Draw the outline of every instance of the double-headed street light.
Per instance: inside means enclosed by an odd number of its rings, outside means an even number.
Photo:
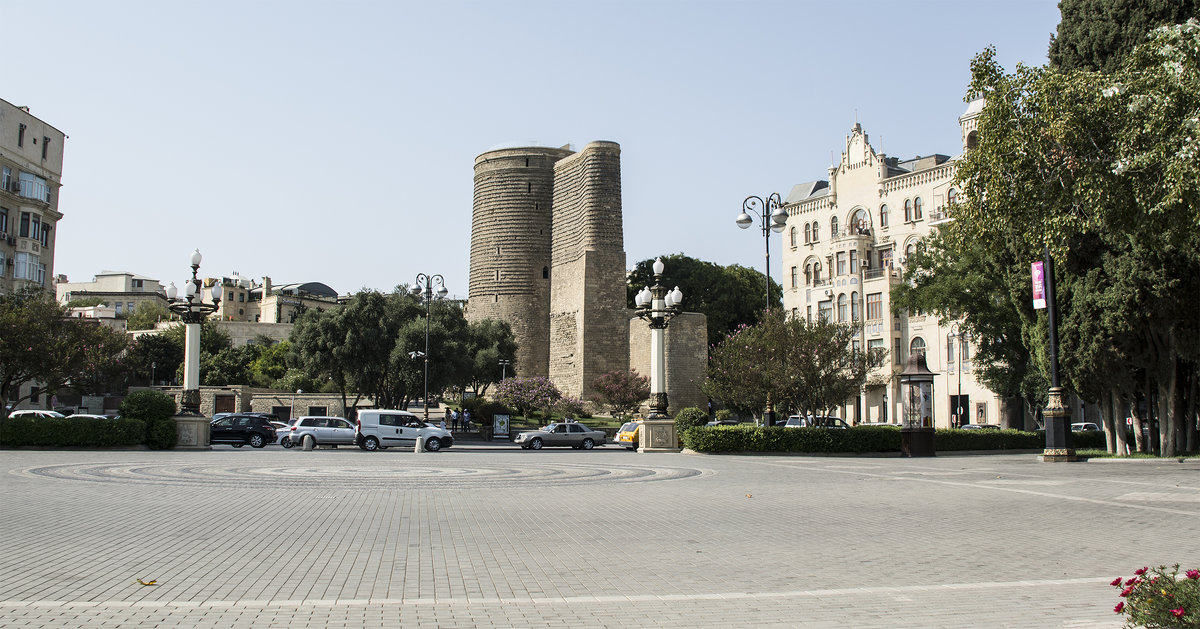
[[[181,317],[185,325],[185,363],[183,389],[181,397],[181,415],[199,415],[200,402],[199,379],[199,364],[201,324],[209,315],[217,311],[219,307],[221,291],[221,284],[217,282],[210,288],[211,303],[204,303],[202,281],[197,276],[202,256],[197,248],[191,256],[192,279],[186,283],[185,297],[178,298],[178,290],[172,281],[167,290],[168,308]]]
[[[420,354],[424,360],[424,420],[428,422],[429,416],[428,381],[429,357],[430,306],[435,297],[439,299],[446,297],[448,291],[444,285],[444,278],[439,274],[431,276],[420,272],[416,277],[416,285],[413,292],[424,301],[426,309],[425,353],[414,352],[409,355]],[[433,288],[434,284],[439,288],[435,292]]]
[[[737,217],[736,222],[739,228],[746,229],[753,225],[755,215],[760,219],[765,247],[765,254],[766,310],[771,310],[770,291],[769,236],[772,231],[779,233],[785,229],[788,215],[783,208],[783,201],[778,193],[772,193],[764,200],[757,196],[751,195],[744,200],[742,213]]]
[[[660,258],[653,263],[654,279],[654,287],[645,287],[635,297],[636,315],[649,323],[651,331],[651,351],[650,380],[651,390],[649,419],[668,419],[668,398],[665,386],[665,354],[664,333],[670,319],[680,313],[679,307],[684,295],[677,286],[671,291],[661,284],[661,276],[664,270],[664,265]]]

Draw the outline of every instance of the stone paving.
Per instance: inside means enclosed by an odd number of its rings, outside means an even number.
[[[216,447],[210,452],[99,451],[0,451],[0,627],[921,627],[1119,628],[1111,579],[1145,565],[1174,564],[1200,568],[1200,462],[1045,464],[1032,455],[940,456],[934,459],[638,454],[619,449],[524,451],[508,446],[462,444],[443,452],[265,449]]]

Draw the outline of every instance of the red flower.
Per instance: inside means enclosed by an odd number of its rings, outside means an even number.
[[[1191,570],[1187,570],[1185,573],[1188,579],[1200,579],[1200,570],[1193,569]]]
[[[1117,577],[1115,580],[1110,583],[1111,586],[1118,587],[1121,585],[1123,579],[1121,577]]]
[[[1135,571],[1135,575],[1141,575],[1148,571],[1148,567],[1144,567],[1140,569]]]
[[[1181,617],[1187,612],[1182,608],[1179,608],[1170,610],[1173,616],[1177,618]]]
[[[1131,593],[1134,588],[1133,586],[1129,586],[1122,590],[1120,594],[1121,597],[1126,597]]]
[[[1120,601],[1114,608],[1113,611],[1117,613],[1121,613],[1122,612],[1125,605],[1124,601]]]
[[[1126,586],[1134,585],[1141,582],[1141,580],[1135,577],[1128,579],[1125,583]]]

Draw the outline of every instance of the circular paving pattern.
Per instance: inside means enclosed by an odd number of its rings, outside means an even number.
[[[13,470],[14,474],[30,477],[103,483],[177,485],[273,490],[303,483],[306,487],[342,490],[403,490],[414,489],[447,490],[527,486],[604,484],[676,480],[705,475],[713,472],[690,468],[541,462],[522,465],[483,464],[477,465],[416,464],[398,461],[387,466],[236,465],[206,464],[148,464],[140,462],[49,465]]]

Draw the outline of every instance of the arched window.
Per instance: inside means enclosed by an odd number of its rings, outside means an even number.
[[[854,212],[851,218],[851,222],[848,227],[852,230],[854,234],[861,235],[865,235],[869,234],[870,224],[870,219],[867,211],[860,208]]]
[[[905,222],[912,222],[912,202],[910,199],[906,199],[904,205],[904,218]]]
[[[812,241],[815,242],[819,241],[819,222],[812,222]]]
[[[549,271],[548,267],[544,266],[542,271],[542,275],[543,279],[548,279],[549,277]]]
[[[957,201],[958,195],[958,191],[953,188],[949,188],[947,195],[947,205],[954,205]]]
[[[794,226],[789,229],[790,239],[790,244],[793,248],[797,246],[797,230]]]
[[[906,257],[905,263],[908,263],[908,259],[910,259],[915,251],[915,247],[912,243],[906,246],[905,253],[905,259]]]
[[[805,222],[804,229],[804,243],[807,244],[811,242],[811,225]]]
[[[791,273],[790,277],[791,281],[791,288],[796,289],[798,286],[798,267],[792,265],[791,269]]]
[[[839,223],[837,217],[832,217],[830,220],[830,232],[832,238],[836,238],[839,234]]]
[[[881,206],[879,212],[879,219],[880,227],[883,228],[888,226],[888,215],[889,211],[888,206],[885,204]]]
[[[910,342],[910,355],[918,355],[916,354],[925,355],[926,353],[926,345],[924,339],[917,337]]]
[[[914,217],[913,220],[918,221],[922,220],[922,211],[923,203],[921,197],[914,198],[914,209],[913,213]]]
[[[821,279],[821,266],[819,262],[815,262],[813,269],[814,284],[818,283]]]
[[[843,293],[837,297],[837,314],[839,323],[847,321],[847,295]]]
[[[850,298],[851,320],[855,322],[859,321],[860,317],[860,310],[858,294],[857,292],[852,292]]]
[[[811,264],[805,266],[805,282],[806,286],[811,286],[813,277],[812,276],[813,272],[813,268]]]
[[[979,136],[978,131],[972,130],[967,136],[967,149],[970,150],[977,148],[979,141]]]

